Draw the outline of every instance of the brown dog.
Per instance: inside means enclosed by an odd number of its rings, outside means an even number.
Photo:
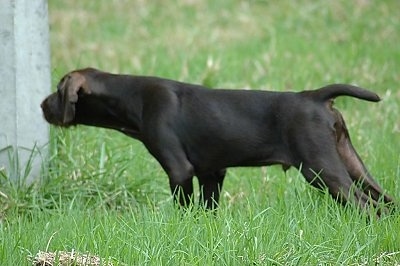
[[[238,90],[214,90],[195,85],[153,77],[147,77],[111,74],[90,68],[69,72],[59,82],[57,91],[46,98],[41,105],[46,119],[49,123],[65,127],[80,124],[114,129],[141,141],[152,155],[156,158],[168,175],[172,192],[178,202],[183,206],[193,201],[193,188],[192,179],[195,174],[198,178],[201,190],[201,202],[209,209],[216,207],[227,167],[281,164],[286,169],[291,166],[298,168],[310,184],[319,188],[327,187],[331,196],[343,203],[351,201],[364,208],[370,205],[378,208],[380,202],[391,203],[392,199],[384,192],[369,173],[352,145],[345,123],[339,111],[333,108],[333,98],[344,95],[375,102],[380,100],[377,95],[369,91],[351,85],[335,84],[313,91],[293,92],[277,92]]]

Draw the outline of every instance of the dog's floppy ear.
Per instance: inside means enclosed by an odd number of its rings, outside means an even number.
[[[78,100],[78,92],[81,91],[86,94],[90,94],[91,92],[86,79],[85,76],[78,72],[72,72],[67,75],[60,81],[59,86],[59,90],[61,94],[62,98],[63,114],[63,124],[67,124],[74,120],[75,114],[75,105]]]

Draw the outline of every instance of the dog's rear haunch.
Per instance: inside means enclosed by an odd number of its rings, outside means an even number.
[[[342,203],[352,202],[363,209],[373,207],[377,209],[378,214],[394,201],[386,194],[374,180],[352,145],[343,117],[337,109],[333,108],[333,98],[344,95],[375,102],[380,100],[378,96],[372,92],[355,86],[343,84],[333,84],[316,90],[297,92],[279,92],[240,90],[210,89],[200,86],[154,77],[120,75],[103,72],[92,68],[71,71],[63,77],[57,86],[58,90],[46,98],[41,105],[43,110],[45,119],[52,124],[65,127],[80,124],[114,129],[141,141],[152,155],[156,158],[168,175],[171,190],[176,201],[184,207],[193,201],[193,176],[197,176],[200,186],[201,203],[210,210],[217,206],[227,167],[244,166],[258,166],[280,164],[286,169],[291,166],[298,168],[309,183],[318,188],[327,188],[332,197]]]

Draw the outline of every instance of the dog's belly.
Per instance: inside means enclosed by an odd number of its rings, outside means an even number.
[[[199,146],[191,146],[186,149],[188,159],[194,167],[197,172],[207,172],[216,171],[223,168],[243,166],[264,166],[276,164],[288,165],[292,165],[290,154],[282,145],[276,143],[274,144],[269,143],[267,144],[254,146],[254,143],[242,142],[244,143],[232,143],[230,142],[210,143],[206,141]]]
[[[248,115],[244,118],[242,114],[236,114],[224,119],[203,120],[200,124],[186,124],[180,128],[178,135],[185,152],[189,160],[196,170],[203,171],[210,171],[217,170],[229,167],[242,166],[256,166],[278,164],[291,165],[291,159],[290,151],[286,143],[286,136],[288,135],[274,117],[270,119],[264,115],[263,119],[255,115]],[[200,117],[195,121],[201,121]]]

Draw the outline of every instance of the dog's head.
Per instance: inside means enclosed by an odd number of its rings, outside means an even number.
[[[74,71],[65,75],[59,82],[57,86],[57,92],[50,95],[41,103],[41,107],[45,118],[48,122],[55,125],[67,127],[76,124],[75,119],[75,106],[81,96],[91,94],[91,90],[89,86],[88,82],[84,74],[80,71]]]

